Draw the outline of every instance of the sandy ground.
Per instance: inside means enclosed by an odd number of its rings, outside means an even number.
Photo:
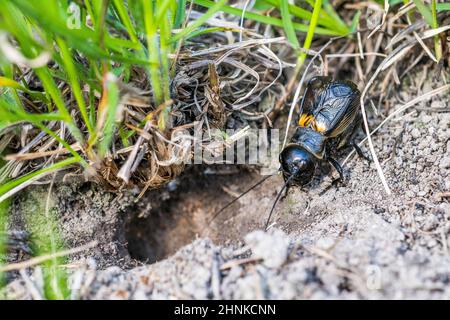
[[[347,299],[412,298],[450,299],[450,206],[448,193],[450,189],[450,114],[448,107],[450,98],[447,94],[419,104],[385,126],[374,137],[374,144],[392,193],[391,197],[385,193],[373,164],[354,156],[345,168],[349,181],[343,186],[329,188],[332,177],[324,173],[307,191],[292,189],[287,198],[279,204],[272,220],[277,223],[266,233],[260,231],[283,179],[275,175],[233,205],[208,226],[208,222],[215,211],[261,178],[258,174],[242,168],[218,167],[189,168],[183,176],[164,190],[152,191],[136,204],[132,193],[119,195],[107,192],[88,183],[68,183],[56,186],[53,198],[53,207],[62,224],[64,239],[67,247],[75,247],[94,239],[100,241],[97,247],[71,257],[75,298],[98,299],[186,298],[191,299],[304,299],[339,298]],[[19,230],[27,228],[25,216],[30,212],[39,212],[39,201],[47,195],[48,185],[30,188],[14,201],[12,227]],[[437,86],[426,83],[422,88],[402,90],[394,104],[394,108]],[[19,276],[7,286],[9,297],[30,298],[30,292]]]

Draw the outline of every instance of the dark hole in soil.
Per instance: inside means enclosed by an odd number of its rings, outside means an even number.
[[[240,204],[236,203],[225,211],[208,227],[208,223],[215,212],[230,202],[235,197],[230,193],[238,194],[245,190],[261,177],[237,166],[223,166],[199,166],[189,169],[176,181],[164,189],[151,192],[141,200],[130,215],[130,219],[127,223],[125,229],[129,253],[132,258],[148,263],[159,261],[174,253],[181,247],[192,242],[196,237],[208,235],[215,243],[223,243],[235,236],[220,226],[221,223],[237,213]],[[150,209],[148,203],[152,203],[152,207]],[[224,190],[233,190],[231,193]]]
[[[129,212],[125,228],[125,236],[130,256],[135,259],[147,263],[153,263],[169,256],[198,237],[208,237],[217,244],[232,244],[241,240],[244,235],[253,230],[262,228],[275,198],[282,185],[282,180],[280,176],[269,179],[222,212],[212,223],[208,224],[216,212],[228,204],[237,196],[262,179],[261,175],[250,172],[249,167],[243,167],[235,165],[223,165],[209,166],[203,165],[190,167],[177,179],[164,188],[150,192],[138,201],[137,205]],[[284,214],[283,219],[278,221],[279,225],[283,225],[286,231],[297,230],[303,226],[311,223],[311,218],[295,215]],[[318,188],[323,180],[332,170],[330,166],[324,163],[316,174],[313,184],[308,189]],[[296,203],[307,203],[307,191],[297,195]],[[283,204],[284,200],[278,204],[278,211]],[[336,187],[330,184],[327,189]]]

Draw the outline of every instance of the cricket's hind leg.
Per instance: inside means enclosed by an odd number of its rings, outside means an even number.
[[[331,157],[328,157],[328,162],[335,168],[339,175],[339,178],[332,181],[335,183],[339,182],[343,183],[345,180],[343,169],[341,165],[340,165],[338,161]],[[337,180],[336,182],[333,181]]]
[[[350,143],[350,144],[355,150],[359,157],[360,157],[368,161],[368,162],[372,162],[372,159],[362,151],[358,144],[357,144],[355,139],[353,139]]]
[[[358,156],[368,161],[369,162],[373,161],[372,160],[368,155],[363,152],[356,141],[356,137],[358,132],[358,128],[361,127],[363,131],[364,132],[365,132],[364,127],[362,120],[362,116],[358,115],[354,122],[353,127],[349,129],[345,137],[342,138],[342,142],[341,145],[348,145],[352,147],[356,152]]]
[[[331,184],[324,188],[319,194],[319,196],[321,196],[327,192],[329,190],[334,187],[338,189],[340,185],[345,187],[346,183],[346,182],[343,169],[341,165],[340,165],[338,161],[331,157],[327,157],[326,161],[334,168],[335,168],[339,175],[339,177],[332,180]]]

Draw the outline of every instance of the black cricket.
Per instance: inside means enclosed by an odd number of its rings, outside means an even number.
[[[308,84],[300,106],[300,111],[297,123],[298,127],[290,142],[282,151],[279,158],[281,164],[281,168],[285,181],[290,180],[291,185],[304,186],[312,180],[316,167],[323,162],[328,162],[336,169],[340,176],[340,180],[344,180],[343,170],[334,157],[339,150],[350,145],[354,148],[360,156],[366,158],[355,142],[355,137],[357,130],[361,125],[362,118],[359,107],[360,93],[355,84],[349,81],[333,81],[331,77],[318,76],[311,79]]]
[[[266,231],[275,207],[279,200],[283,191],[291,186],[303,187],[312,181],[317,167],[326,162],[330,163],[339,173],[339,182],[344,180],[343,169],[335,158],[339,150],[351,145],[356,151],[358,155],[370,161],[361,150],[355,141],[355,137],[362,122],[362,117],[360,109],[360,93],[355,84],[350,81],[334,80],[330,77],[324,76],[316,76],[309,81],[300,105],[296,131],[292,137],[289,144],[284,147],[279,156],[279,160],[285,183],[275,199],[265,226]],[[237,200],[262,183],[271,176],[267,176],[215,213],[208,225],[224,210]]]
[[[359,106],[360,98],[360,93],[355,84],[350,81],[333,81],[332,77],[318,76],[312,78],[309,82],[300,105],[300,110],[297,122],[297,128],[290,142],[281,152],[279,158],[281,169],[285,182],[284,186],[277,196],[266,223],[265,229],[267,229],[273,211],[283,191],[293,185],[302,187],[310,183],[318,166],[325,162],[330,163],[339,173],[339,182],[344,180],[343,170],[338,161],[334,158],[339,150],[350,145],[355,149],[359,156],[369,160],[363,153],[355,141],[357,130],[361,127],[362,117]]]

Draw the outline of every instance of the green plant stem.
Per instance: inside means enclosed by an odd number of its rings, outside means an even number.
[[[149,61],[149,70],[153,93],[154,101],[156,105],[160,105],[163,101],[163,94],[160,75],[160,58],[159,56],[160,50],[158,43],[157,32],[157,28],[155,22],[153,2],[145,0],[141,0],[143,5],[145,22],[144,21],[147,40],[148,51]]]
[[[94,135],[94,130],[89,118],[85,101],[84,100],[80,85],[77,78],[77,71],[72,59],[70,52],[66,44],[62,39],[58,38],[57,42],[61,50],[62,59],[63,59],[66,71],[67,71],[68,79],[72,89],[72,91],[79,107],[81,115],[90,135]]]
[[[171,42],[176,42],[190,33],[200,26],[213,15],[217,12],[221,10],[224,11],[225,5],[226,0],[219,0],[218,2],[208,6],[209,10],[194,22],[180,32],[176,34],[172,37]]]
[[[308,31],[303,45],[303,49],[308,50],[309,50],[314,36],[322,4],[322,0],[316,0],[315,2],[313,11]],[[295,75],[297,75],[301,68],[305,60],[307,55],[305,52],[301,52],[297,62],[296,68]]]
[[[129,35],[131,40],[135,43],[139,42],[138,36],[137,38],[137,33],[128,14],[123,0],[114,0],[113,2],[119,16]]]
[[[79,162],[76,158],[72,157],[61,161],[47,167],[29,173],[13,180],[7,182],[0,186],[0,198],[6,194],[9,191],[23,183],[35,177],[45,173],[46,174],[53,172],[55,170],[57,170]]]
[[[288,0],[280,0],[280,10],[282,18],[283,26],[286,36],[288,40],[295,49],[298,49],[300,45],[297,38],[293,24],[291,18],[288,5]]]
[[[434,37],[434,41],[435,55],[438,62],[439,62],[442,56],[442,53],[440,40],[439,35],[435,35]],[[437,15],[437,5],[436,0],[432,0],[431,3],[432,7],[431,11],[432,15],[432,28],[434,29],[438,28]]]
[[[81,132],[74,122],[62,99],[60,92],[53,79],[50,74],[49,70],[43,67],[42,68],[34,69],[36,73],[41,80],[45,89],[49,94],[57,107],[62,116],[66,118],[66,123],[69,129],[73,136],[80,144],[80,145],[84,145],[84,139]]]
[[[413,0],[415,4],[417,9],[420,13],[429,26],[432,26],[433,24],[433,20],[432,15],[430,9],[426,6],[422,0]]]

